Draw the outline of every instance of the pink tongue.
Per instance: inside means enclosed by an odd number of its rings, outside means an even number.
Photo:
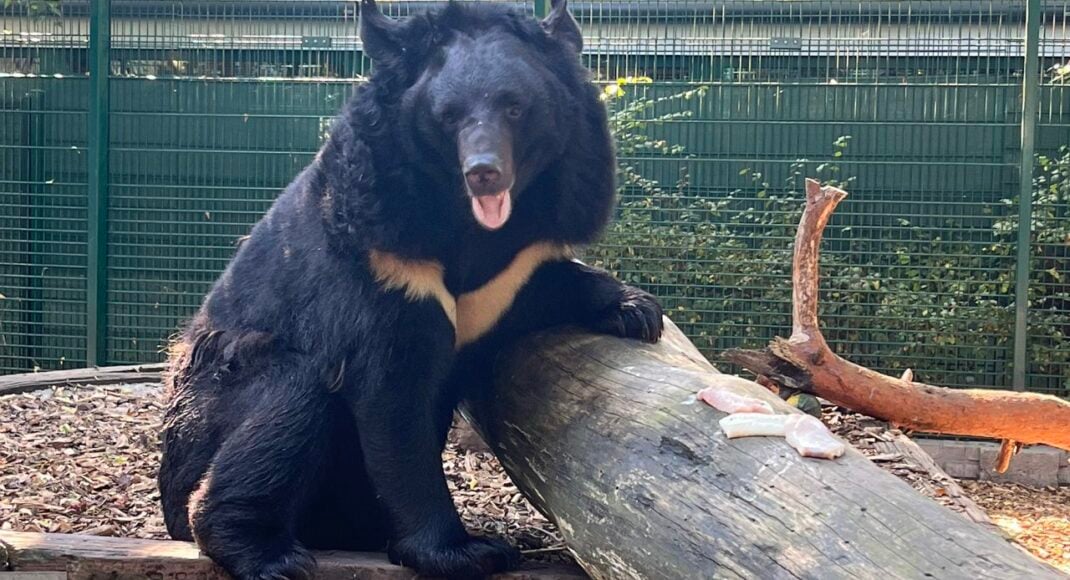
[[[495,230],[503,226],[509,218],[511,210],[511,196],[508,190],[495,195],[472,196],[471,200],[473,213],[477,221],[486,229]]]

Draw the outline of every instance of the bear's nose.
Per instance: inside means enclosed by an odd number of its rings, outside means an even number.
[[[502,174],[497,164],[489,162],[480,162],[472,165],[465,173],[466,180],[471,193],[478,195],[496,194],[501,192],[502,188]]]

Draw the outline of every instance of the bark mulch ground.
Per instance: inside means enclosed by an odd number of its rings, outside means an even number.
[[[1031,552],[1070,575],[1070,487],[1034,489],[1014,484],[963,481],[962,486],[975,502],[987,511],[990,518],[1011,537],[1027,548]]]
[[[162,408],[159,390],[155,385],[128,385],[120,387],[58,388],[0,397],[0,529],[146,538],[166,538],[155,481],[159,455],[157,442]],[[465,522],[474,532],[505,537],[533,557],[549,560],[568,558],[557,530],[522,497],[491,454],[451,441],[443,460],[453,497]],[[1035,554],[1070,573],[1070,488],[1035,490],[1019,486],[978,482],[960,482],[966,494],[987,511],[994,522]],[[935,480],[904,459],[881,451],[882,445],[896,436],[879,422],[841,410],[826,408],[825,419],[834,429],[886,469],[907,481],[916,489],[954,509],[962,508],[947,492],[947,482]]]
[[[160,455],[158,447],[162,401],[157,385],[127,385],[122,387],[58,388],[0,397],[0,529],[162,539],[168,538],[159,506],[155,477]],[[470,530],[506,537],[531,556],[547,561],[563,557],[564,548],[556,529],[521,496],[491,453],[460,450],[452,443],[444,455],[445,472],[458,509]]]

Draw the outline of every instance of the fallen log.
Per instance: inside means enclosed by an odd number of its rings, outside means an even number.
[[[726,439],[716,425],[724,414],[696,401],[695,392],[714,384],[768,402],[780,413],[798,412],[760,385],[717,372],[670,322],[658,346],[575,332],[551,333],[531,338],[495,363],[496,390],[466,404],[462,412],[478,429],[523,493],[558,525],[576,559],[593,578],[944,578],[1057,578],[1063,576],[1006,540],[929,500],[852,449],[835,462],[802,458],[781,438]]]
[[[923,473],[929,481],[924,486],[938,486],[943,490],[943,494],[956,504],[957,510],[961,510],[963,516],[1001,536],[1006,534],[989,517],[987,513],[968,496],[956,480],[946,473],[925,450],[907,436],[899,433],[889,441],[876,441],[873,445],[885,456],[899,456],[897,461],[908,466],[913,471]],[[876,462],[876,458],[870,457]]]
[[[829,348],[819,328],[817,309],[819,289],[819,248],[824,228],[836,205],[847,195],[844,191],[806,180],[806,207],[797,232],[793,265],[793,330],[789,339],[777,338],[764,351],[732,350],[725,353],[726,359],[789,388],[817,395],[844,407],[913,430],[944,434],[993,438],[1005,441],[998,466],[1005,471],[1015,451],[1022,444],[1045,444],[1070,451],[1070,402],[1048,395],[987,389],[950,389],[915,382],[905,373],[902,378],[890,377],[844,360]]]
[[[779,412],[798,412],[759,384],[717,372],[670,321],[663,342],[654,346],[566,330],[533,337],[495,364],[499,388],[486,398],[472,401],[465,408],[525,495],[558,524],[578,562],[595,578],[971,578],[1057,578],[1063,576],[1010,543],[914,492],[909,486],[878,468],[853,449],[836,461],[803,459],[781,438],[726,439],[716,425],[722,414],[696,401],[695,393],[708,386],[718,386],[769,402]],[[57,578],[225,578],[192,544],[0,531],[0,570],[60,572]],[[381,555],[321,553],[319,578],[408,578],[411,572],[388,564]],[[108,368],[90,372],[20,379],[22,386],[90,381],[110,374]],[[569,568],[537,568],[502,577],[536,579],[577,577]]]

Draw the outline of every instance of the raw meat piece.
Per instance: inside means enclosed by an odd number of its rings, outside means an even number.
[[[769,403],[753,398],[739,395],[723,388],[715,387],[708,387],[698,392],[698,398],[717,409],[726,413],[751,413],[774,414],[773,410]]]
[[[760,413],[738,413],[728,415],[719,421],[721,428],[729,439],[740,437],[757,436],[774,436],[783,437],[785,433],[786,423],[790,416]]]
[[[785,424],[784,432],[787,442],[803,456],[827,459],[833,459],[845,453],[845,444],[835,437],[821,421],[814,417],[802,414],[794,414],[789,416]]]

